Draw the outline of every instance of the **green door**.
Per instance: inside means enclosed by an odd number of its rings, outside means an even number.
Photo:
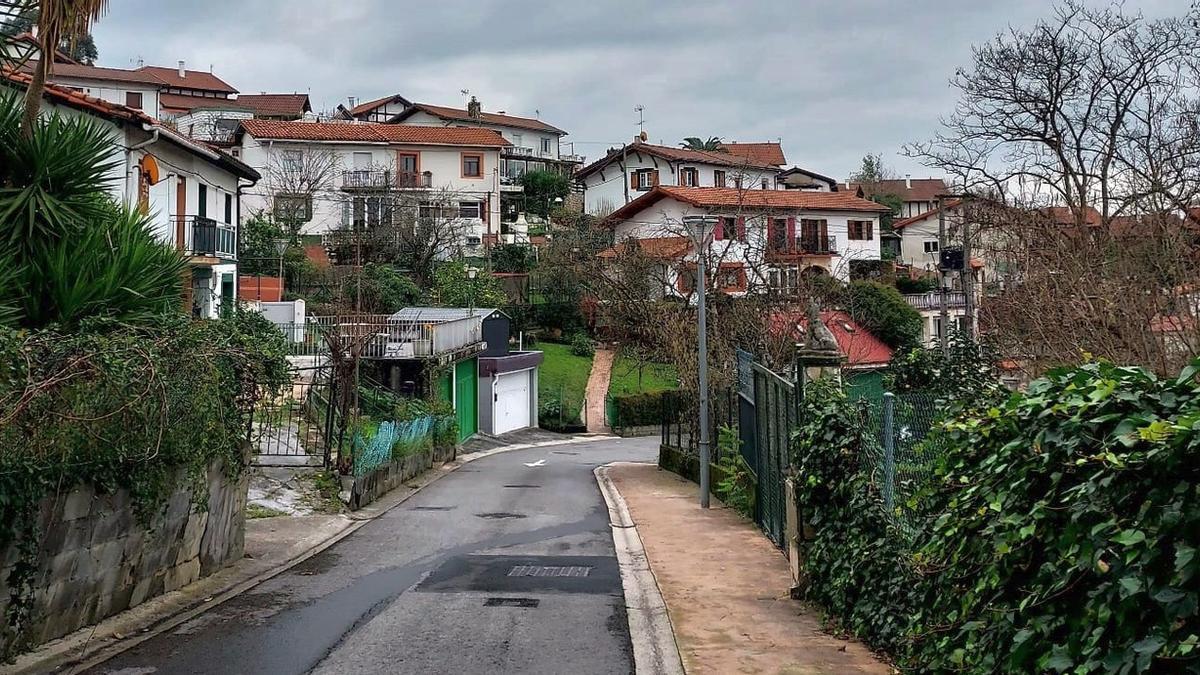
[[[476,359],[472,358],[455,365],[455,400],[454,404],[458,428],[458,440],[462,442],[476,433],[477,429],[477,418],[478,398],[477,391],[478,383]]]

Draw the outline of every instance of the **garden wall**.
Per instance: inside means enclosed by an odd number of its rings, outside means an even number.
[[[391,461],[360,476],[354,477],[350,490],[349,506],[353,511],[362,508],[375,501],[388,492],[394,489],[413,477],[432,468],[434,464],[453,460],[456,455],[456,446],[446,446],[421,451]]]
[[[196,493],[181,469],[169,498],[152,515],[137,513],[128,489],[104,494],[85,484],[40,501],[33,541],[18,541],[0,551],[0,616],[8,617],[13,599],[9,583],[10,573],[21,564],[21,549],[33,545],[35,571],[30,595],[30,623],[21,636],[3,633],[8,642],[0,646],[3,653],[15,645],[26,649],[92,624],[163,593],[171,592],[242,558],[244,545],[244,513],[248,483],[245,472],[235,480],[228,479],[222,461],[212,462]]]

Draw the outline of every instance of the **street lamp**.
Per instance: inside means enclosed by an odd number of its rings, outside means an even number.
[[[697,257],[698,367],[699,424],[700,504],[701,508],[709,509],[710,495],[710,463],[709,408],[706,326],[706,282],[705,259],[709,239],[718,221],[718,216],[705,215],[703,216],[683,216],[683,223],[696,245]]]
[[[474,317],[474,305],[475,281],[478,275],[479,269],[473,266],[467,266],[465,271],[469,282],[469,316]]]
[[[278,253],[279,267],[280,291],[280,301],[282,301],[283,293],[284,261],[284,256],[289,246],[289,240],[281,238],[274,241],[275,247]]]

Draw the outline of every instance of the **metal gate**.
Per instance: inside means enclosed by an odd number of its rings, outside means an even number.
[[[265,393],[256,406],[248,433],[248,437],[255,463],[262,466],[307,466],[328,468],[332,466],[332,445],[338,431],[336,408],[333,404],[331,369],[323,367],[293,369],[292,383],[278,393]]]
[[[758,498],[759,524],[777,546],[784,546],[785,512],[785,476],[790,463],[789,456],[790,436],[796,422],[795,388],[793,384],[766,368],[756,363],[753,367],[755,406],[755,444],[757,452]]]

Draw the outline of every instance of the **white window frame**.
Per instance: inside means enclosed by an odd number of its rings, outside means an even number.
[[[482,204],[478,201],[466,201],[464,202],[459,202],[458,209],[458,217],[461,219],[482,219]],[[474,215],[469,215],[473,207]]]
[[[935,240],[924,240],[923,243],[924,252],[927,254],[935,254],[939,252],[939,241]]]

